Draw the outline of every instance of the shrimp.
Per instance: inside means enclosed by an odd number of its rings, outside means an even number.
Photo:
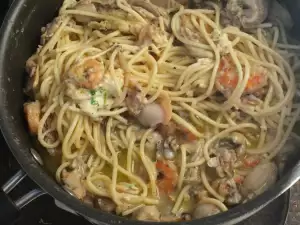
[[[233,62],[232,61],[230,57],[224,56],[221,60],[219,66],[217,78],[215,83],[217,90],[224,94],[226,98],[227,97],[232,93],[238,84],[238,73]],[[268,80],[267,75],[267,71],[264,67],[260,66],[253,66],[250,72],[250,76],[246,85],[244,92],[244,94],[250,94],[255,92],[267,85]]]
[[[104,68],[102,64],[98,61],[94,59],[90,59],[83,62],[85,63],[75,65],[72,67],[68,73],[68,78],[72,80],[80,87],[82,87],[88,89],[94,89],[101,83],[102,79],[104,76]]]
[[[252,168],[256,167],[261,161],[261,159],[257,156],[249,156],[247,157],[243,160],[243,162],[245,167]]]
[[[170,193],[174,191],[174,187],[175,187],[177,182],[178,176],[177,172],[173,169],[169,167],[169,165],[162,161],[157,161],[156,166],[157,170],[158,170],[161,177],[158,178],[158,184],[159,190],[166,193]]]

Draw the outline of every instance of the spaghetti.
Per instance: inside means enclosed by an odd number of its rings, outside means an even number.
[[[244,202],[256,190],[251,190],[243,184],[258,166],[274,158],[289,136],[300,112],[299,106],[293,102],[296,90],[294,71],[299,67],[297,52],[299,47],[287,43],[286,36],[283,29],[274,25],[258,26],[251,35],[231,26],[223,28],[220,24],[220,6],[210,3],[210,9],[187,9],[175,2],[169,1],[167,9],[156,6],[147,1],[105,0],[65,0],[57,18],[43,29],[42,44],[27,62],[31,87],[34,93],[34,102],[25,103],[24,107],[31,132],[35,134],[43,147],[61,152],[61,161],[56,173],[56,180],[68,188],[81,200],[97,199],[100,209],[126,216],[133,215],[137,220],[172,221],[182,220],[181,213],[192,213],[198,205],[214,205],[216,211],[226,211],[228,207]],[[105,208],[102,203],[104,199],[111,207]]]

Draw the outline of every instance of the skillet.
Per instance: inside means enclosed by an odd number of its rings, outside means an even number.
[[[103,224],[145,225],[151,223],[143,221],[133,221],[126,218],[106,213],[90,207],[78,200],[68,193],[58,184],[55,181],[49,172],[39,164],[31,153],[31,149],[36,149],[38,148],[29,133],[23,115],[23,104],[26,99],[23,90],[25,80],[27,75],[24,69],[26,60],[34,51],[39,41],[41,27],[50,22],[55,16],[63,0],[15,0],[12,4],[1,28],[0,35],[0,124],[3,135],[13,154],[22,167],[25,172],[40,188],[40,190],[32,192],[30,197],[33,198],[45,193],[47,193],[79,214],[85,217],[90,218]],[[277,183],[266,192],[254,199],[244,204],[237,206],[226,212],[210,217],[204,219],[173,223],[183,225],[195,225],[200,223],[208,225],[229,225],[237,223],[249,217],[264,207],[286,191],[300,178],[300,151],[294,151],[289,154],[285,154],[285,162]],[[7,224],[13,220],[17,215],[18,209],[23,204],[16,204],[9,199],[4,190],[0,194],[0,224]],[[37,149],[42,157],[46,150],[42,149]],[[162,222],[161,225],[165,225],[170,224],[170,222]],[[298,130],[300,134],[300,126]],[[23,172],[19,175],[23,176]]]

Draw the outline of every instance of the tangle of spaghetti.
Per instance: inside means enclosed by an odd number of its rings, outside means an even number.
[[[192,212],[198,204],[214,205],[217,213],[248,199],[249,192],[245,194],[243,181],[258,167],[272,161],[288,138],[300,112],[300,106],[293,101],[296,90],[295,71],[300,67],[296,51],[300,47],[288,44],[283,29],[274,25],[258,28],[251,35],[235,27],[221,27],[220,22],[220,7],[211,3],[212,9],[186,9],[181,5],[170,1],[169,8],[165,9],[145,1],[141,4],[131,5],[125,0],[99,0],[83,1],[65,0],[57,18],[43,30],[41,45],[27,63],[29,69],[34,102],[24,104],[27,116],[37,107],[38,126],[34,127],[37,118],[27,117],[30,129],[37,137],[43,147],[61,152],[61,161],[56,173],[56,180],[71,190],[80,199],[86,201],[90,198],[111,200],[115,208],[109,210],[125,216],[132,214],[136,219],[155,220],[181,220],[181,213]],[[160,216],[141,216],[142,208],[154,206],[160,209]],[[170,204],[169,211],[161,210]]]

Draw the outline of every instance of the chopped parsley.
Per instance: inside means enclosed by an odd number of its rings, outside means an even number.
[[[104,105],[106,105],[107,99],[107,92],[106,90],[102,88],[99,88],[95,90],[90,90],[91,99],[90,101],[91,105],[94,105],[99,106],[99,102],[94,98],[98,96],[95,96],[98,91],[103,97],[104,99]]]
[[[91,99],[91,103],[92,105],[96,105],[99,106],[98,100],[97,102],[93,96]]]
[[[90,93],[93,97],[95,95],[96,91],[97,90],[90,90]]]
[[[103,96],[104,98],[104,105],[106,105],[107,101],[107,92],[105,91]]]

